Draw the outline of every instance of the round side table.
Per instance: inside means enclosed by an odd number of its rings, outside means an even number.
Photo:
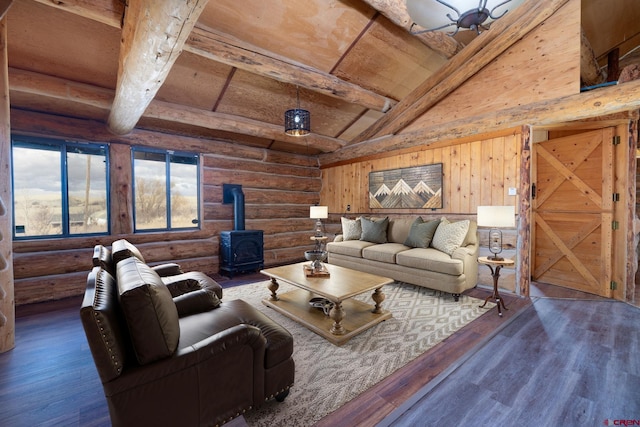
[[[498,283],[500,268],[507,266],[514,266],[514,260],[510,259],[495,260],[489,257],[478,257],[478,263],[486,265],[490,268],[493,279],[493,294],[487,297],[484,302],[485,303],[479,307],[484,308],[489,300],[493,299],[497,305],[499,317],[502,317],[502,309],[507,310],[503,300],[499,294],[498,289]]]

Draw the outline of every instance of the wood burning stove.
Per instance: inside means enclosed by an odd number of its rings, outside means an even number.
[[[262,269],[264,265],[264,257],[263,230],[245,230],[245,215],[244,196],[241,185],[223,184],[223,203],[233,203],[234,207],[234,230],[220,232],[220,273],[232,277],[236,273],[255,271]]]

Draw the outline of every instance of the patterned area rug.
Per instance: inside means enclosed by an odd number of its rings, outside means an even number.
[[[459,302],[454,302],[451,295],[403,283],[394,283],[383,288],[386,298],[382,306],[393,313],[393,317],[356,336],[339,348],[299,324],[263,305],[261,300],[270,296],[267,287],[269,281],[256,283],[224,289],[223,300],[242,299],[253,305],[290,331],[294,337],[295,384],[286,400],[282,403],[272,401],[244,415],[249,426],[310,426],[423,353],[484,313],[493,306],[490,302],[484,309],[480,309],[481,300],[462,295]],[[296,288],[280,282],[279,294]],[[371,302],[369,293],[356,297],[367,302]]]

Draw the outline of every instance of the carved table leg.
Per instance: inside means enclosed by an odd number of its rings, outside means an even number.
[[[382,293],[381,288],[377,288],[372,295],[372,299],[373,299],[375,303],[375,306],[371,313],[379,314],[382,312],[381,305],[381,303],[385,300],[385,296],[383,292]]]
[[[330,318],[335,322],[330,330],[331,333],[335,335],[343,335],[346,331],[341,324],[342,319],[344,318],[345,312],[343,308],[341,302],[337,302],[331,310],[330,313]]]
[[[277,295],[277,291],[279,287],[279,285],[276,279],[275,278],[271,278],[271,282],[268,286],[268,288],[271,292],[271,296],[270,296],[269,300],[274,301],[278,301],[279,299]]]
[[[493,294],[489,296],[485,299],[484,304],[479,307],[484,308],[489,300],[492,299],[496,302],[499,316],[502,317],[502,307],[504,310],[508,310],[505,305],[503,300],[500,295],[498,289],[498,280],[500,276],[500,272],[501,266],[496,266],[495,271],[492,266],[488,265],[490,269],[493,280]]]

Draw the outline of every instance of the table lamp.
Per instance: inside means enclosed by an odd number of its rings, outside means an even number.
[[[493,261],[504,261],[504,258],[498,256],[502,251],[502,233],[500,228],[515,226],[515,206],[478,206],[477,211],[477,226],[491,227],[489,233],[489,249],[493,256],[488,258]]]
[[[328,206],[310,206],[310,218],[316,219],[315,232],[315,237],[322,237],[324,234],[324,229],[322,224],[321,219],[324,219],[328,218]]]

